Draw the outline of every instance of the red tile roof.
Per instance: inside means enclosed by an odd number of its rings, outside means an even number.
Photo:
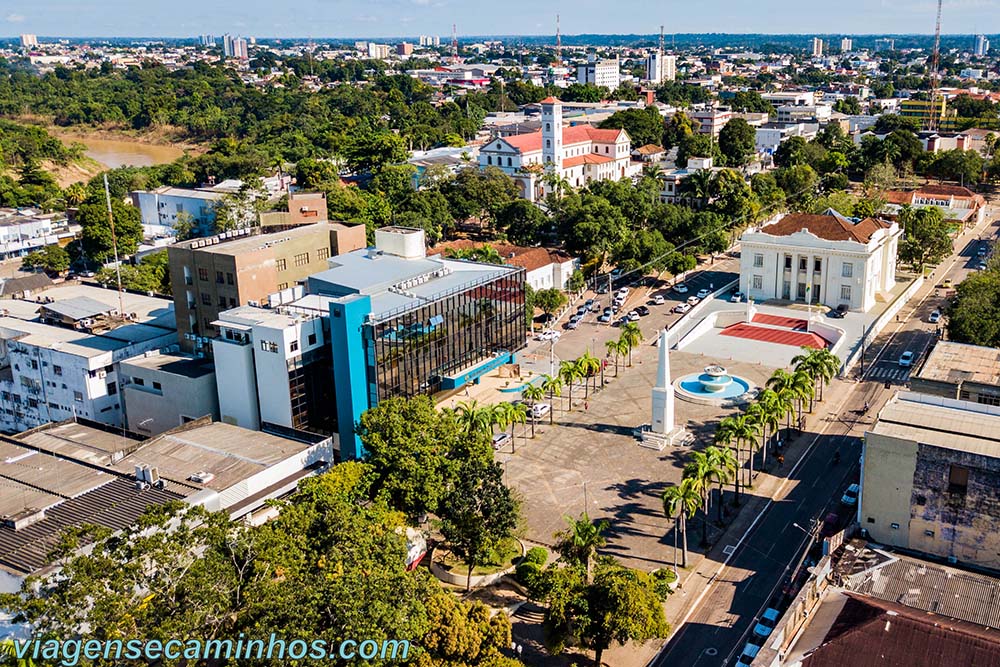
[[[811,214],[795,213],[784,216],[779,222],[764,227],[761,232],[775,236],[788,236],[804,229],[816,236],[823,239],[833,241],[854,241],[862,243],[868,243],[877,231],[890,227],[892,223],[872,218],[866,218],[855,223],[849,221],[837,215],[827,214]]]
[[[495,250],[503,257],[506,264],[522,267],[530,271],[555,263],[563,263],[573,260],[570,255],[562,250],[542,247],[525,247],[499,243],[491,243]],[[481,247],[487,244],[464,239],[460,239],[437,244],[429,251],[433,254],[446,255],[448,250],[466,250]]]
[[[563,129],[563,146],[569,146],[575,144],[590,142],[615,143],[624,130],[616,129],[601,129],[588,125],[578,125]],[[542,131],[529,133],[507,137],[502,139],[523,154],[542,150]]]
[[[582,155],[563,159],[563,167],[570,167],[577,166],[581,164],[602,164],[612,162],[616,159],[609,156],[595,153],[589,153]]]
[[[540,104],[561,104],[561,101],[553,96],[550,96],[540,101]]]
[[[658,145],[652,144],[647,144],[635,150],[635,152],[645,155],[650,155],[657,154],[665,152],[664,148]]]
[[[980,667],[1000,667],[1000,631],[975,624],[852,593],[845,593],[848,598],[822,643],[802,660],[803,667],[903,667],[938,667],[946,665],[966,665]]]

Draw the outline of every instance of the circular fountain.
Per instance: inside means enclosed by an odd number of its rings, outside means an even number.
[[[702,373],[690,374],[679,379],[674,387],[678,398],[701,404],[722,405],[738,403],[746,400],[751,389],[751,383],[743,378],[729,374],[726,368],[719,365],[710,365],[703,369]]]

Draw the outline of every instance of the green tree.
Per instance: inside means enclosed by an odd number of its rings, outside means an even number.
[[[671,629],[665,617],[661,598],[656,585],[647,573],[623,567],[613,562],[604,562],[596,571],[593,584],[589,587],[587,596],[588,622],[585,627],[585,634],[595,653],[595,663],[601,665],[604,651],[615,643],[625,644],[630,641],[642,643],[650,639],[667,637]]]
[[[502,482],[503,471],[501,465],[493,461],[469,460],[463,464],[451,490],[445,498],[441,508],[441,530],[453,553],[467,565],[468,569],[466,590],[470,590],[472,573],[476,566],[483,564],[505,539],[510,538],[518,520],[519,508],[511,492]]]
[[[859,115],[863,112],[859,101],[856,97],[848,96],[848,97],[838,100],[834,104],[833,110],[847,115]]]
[[[490,457],[488,436],[484,431],[464,429],[459,421],[450,414],[437,412],[428,397],[389,398],[362,414],[358,430],[373,476],[372,492],[411,517],[437,511],[441,500],[453,483],[458,462],[466,459],[483,460]]]
[[[599,127],[605,129],[624,129],[630,137],[632,146],[637,148],[648,144],[659,144],[662,139],[665,127],[663,118],[656,106],[652,106],[639,109],[628,109],[616,112],[600,123]]]
[[[549,288],[539,290],[535,292],[534,301],[535,305],[543,311],[547,315],[551,315],[566,305],[568,300],[566,295],[563,291],[556,288]]]
[[[688,563],[687,542],[687,530],[686,525],[687,519],[696,514],[702,501],[701,495],[690,478],[682,479],[681,483],[668,486],[662,494],[662,498],[665,515],[675,520],[674,528],[675,532],[675,553],[676,551],[676,539],[679,534],[682,545],[682,558],[680,566],[685,569]]]
[[[408,153],[404,140],[397,135],[386,131],[358,131],[347,136],[341,146],[340,151],[348,167],[354,172],[377,171],[384,166],[397,164],[406,160]]]
[[[517,199],[510,202],[498,211],[496,221],[497,229],[504,233],[509,241],[514,244],[524,246],[533,246],[540,242],[542,234],[549,224],[548,218],[536,204],[524,199]]]
[[[546,393],[552,406],[550,410],[550,425],[553,423],[555,407],[554,398],[561,396],[562,382],[559,376],[553,376],[546,374],[542,374],[540,386]]]
[[[972,273],[956,287],[956,297],[950,306],[947,327],[949,339],[959,342],[995,348],[1000,347],[1000,272],[994,264],[989,270]]]
[[[524,387],[521,392],[522,399],[532,408],[545,397],[545,390],[539,385],[530,381]],[[536,418],[532,409],[531,418],[531,436],[533,440],[535,436],[535,428]],[[550,414],[552,410],[550,405]]]
[[[642,333],[638,325],[633,322],[628,322],[622,326],[620,333],[620,340],[626,343],[628,351],[628,365],[632,366],[632,349],[636,347],[642,343],[643,337]]]
[[[68,252],[63,248],[57,245],[50,245],[44,247],[25,256],[22,261],[22,267],[27,270],[36,269],[40,269],[50,273],[56,274],[68,270],[70,265],[70,257]]]
[[[92,198],[78,208],[77,220],[82,228],[81,234],[83,247],[88,257],[95,262],[102,263],[114,260],[114,244],[112,240],[111,224],[106,203]],[[115,236],[117,243],[118,257],[122,259],[135,253],[143,236],[141,217],[138,209],[113,198],[111,210],[114,218]]]
[[[903,240],[899,243],[898,260],[911,264],[917,271],[922,271],[926,264],[939,262],[952,251],[952,242],[948,232],[948,226],[940,209],[933,207],[914,208],[907,206],[899,210],[898,221],[903,230]]]
[[[522,663],[502,655],[511,645],[511,623],[507,614],[492,614],[490,608],[480,602],[464,603],[453,595],[445,592],[440,592],[430,597],[426,602],[426,613],[430,629],[423,637],[419,644],[422,651],[415,661],[416,667],[445,667],[457,665],[491,667],[516,667]]]
[[[741,118],[734,118],[725,125],[719,135],[719,148],[726,161],[727,165],[739,167],[746,166],[755,152],[756,140],[756,131],[747,121]]]
[[[603,533],[610,527],[610,522],[604,519],[592,520],[587,513],[583,512],[579,518],[563,517],[568,525],[566,530],[556,533],[555,537],[556,541],[555,548],[566,562],[578,565],[586,572],[586,582],[591,582],[593,561],[597,556],[597,551],[607,543]]]

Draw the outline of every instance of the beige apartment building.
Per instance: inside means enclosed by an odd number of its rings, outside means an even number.
[[[1000,407],[911,392],[902,392],[893,397],[881,411],[875,424],[865,435],[858,520],[874,541],[931,555],[953,562],[1000,570],[1000,452]]]
[[[337,223],[321,222],[314,224],[268,228],[264,234],[257,228],[226,232],[210,237],[189,240],[168,247],[169,268],[173,289],[179,342],[183,350],[209,354],[212,348],[208,342],[216,333],[212,324],[221,312],[238,306],[268,304],[273,297],[279,301],[281,293],[292,288],[310,275],[327,269],[329,257],[366,247],[366,233],[364,225],[349,226]]]

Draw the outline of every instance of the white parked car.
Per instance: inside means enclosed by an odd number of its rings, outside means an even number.
[[[685,294],[689,291],[687,286],[683,283],[678,283],[672,288],[677,292],[681,294]]]
[[[636,311],[634,310],[629,312],[627,318],[628,316],[629,321],[638,321],[640,318],[640,314]]]
[[[860,491],[860,488],[858,484],[854,483],[849,486],[841,498],[841,503],[846,506],[854,506],[857,504]]]
[[[659,294],[654,296],[651,300],[654,305],[660,305],[664,304],[665,300],[664,296]]]
[[[696,305],[701,302],[701,297],[696,296],[692,296],[687,299],[687,303],[692,306]]]
[[[711,293],[710,290],[706,289],[702,289],[697,292],[696,296],[700,299],[704,299],[708,297]]]
[[[547,415],[550,411],[551,407],[549,403],[536,403],[531,406],[531,416],[536,419],[539,419]]]
[[[494,449],[499,449],[511,442],[511,437],[509,433],[503,431],[493,435],[492,442]]]
[[[743,295],[741,292],[737,292],[730,296],[730,302],[734,303],[738,303],[742,301],[743,299]]]
[[[930,314],[928,321],[931,323],[937,323],[941,320],[941,315],[940,311],[936,310]]]
[[[686,313],[692,309],[692,306],[688,303],[682,303],[674,307],[674,311],[678,313],[682,314]]]

